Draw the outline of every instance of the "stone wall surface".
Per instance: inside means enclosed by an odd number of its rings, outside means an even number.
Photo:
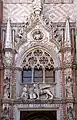
[[[67,1],[67,0],[64,2],[66,4],[62,4],[60,1],[60,0],[58,2],[58,4],[51,4],[53,3],[57,3],[54,1],[50,2],[46,0],[44,3],[45,3],[44,5],[43,14],[51,20],[51,21],[56,22],[65,22],[66,16],[69,16],[70,17],[70,21],[74,21],[73,22],[76,20],[77,12],[76,13],[77,7],[76,8],[77,4],[76,0],[73,1],[73,3],[69,2],[72,0],[68,1],[70,0]],[[31,0],[25,0],[27,1],[23,0],[22,1],[20,0],[15,0],[17,1],[13,0],[14,1],[10,0],[6,0],[6,1],[4,0],[4,7],[3,5],[4,9],[4,21],[5,23],[8,18],[8,16],[10,17],[12,22],[15,23],[19,22],[18,23],[24,22],[24,21],[28,15],[29,16],[32,12],[32,6],[31,2],[32,4]],[[20,16],[20,20],[19,18]]]

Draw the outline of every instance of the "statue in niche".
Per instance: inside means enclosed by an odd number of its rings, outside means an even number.
[[[10,98],[10,79],[7,77],[6,76],[4,87],[4,98]]]
[[[64,62],[67,63],[71,63],[72,62],[72,58],[71,53],[66,51],[64,57]]]
[[[69,75],[67,78],[66,76],[66,97],[70,97],[69,98],[73,97],[73,92],[72,83],[72,79]]]
[[[73,108],[72,110],[71,105],[68,109],[67,107],[67,120],[74,120],[73,112]]]
[[[9,108],[5,107],[4,110],[2,119],[5,120],[9,120]]]

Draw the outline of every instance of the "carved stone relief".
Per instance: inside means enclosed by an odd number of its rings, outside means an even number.
[[[50,92],[50,88],[51,86],[47,84],[42,85],[44,84],[40,85],[42,84],[33,84],[33,86],[28,88],[28,87],[26,84],[23,88],[23,92],[22,90],[21,98],[24,100],[31,99],[29,100],[34,99],[51,99],[52,100],[53,99],[53,95],[51,91]]]
[[[72,63],[73,56],[72,58],[71,52],[66,51],[64,54],[64,62],[67,64]]]
[[[9,66],[12,65],[12,58],[13,58],[11,53],[10,52],[6,52],[4,58],[4,64],[5,66]]]
[[[42,40],[43,38],[43,33],[38,29],[34,31],[32,35],[34,40]]]
[[[65,76],[66,77],[68,76],[72,77],[72,69],[71,68],[67,68],[64,72]],[[66,78],[65,78],[65,79],[66,79]]]

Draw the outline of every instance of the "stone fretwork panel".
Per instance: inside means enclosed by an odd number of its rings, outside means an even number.
[[[61,3],[65,3],[65,4],[69,3],[69,4],[73,3],[74,0],[44,0],[46,4],[47,3],[55,4],[58,3],[58,4]],[[3,0],[4,3],[32,3],[32,0],[5,0],[7,1]]]
[[[69,15],[71,21],[74,21],[74,19],[73,15],[74,11],[73,9],[74,5],[72,4],[55,4],[57,5],[51,4],[44,4],[44,8],[43,12],[46,17],[52,21],[57,22],[65,22],[66,15],[67,16]],[[11,19],[11,22],[16,23],[20,23],[25,22],[26,18],[32,13],[32,4],[22,4],[16,3],[18,4],[4,4],[4,15],[3,19],[4,17],[4,21],[5,23],[8,18],[9,15]],[[20,16],[20,20],[19,18]]]
[[[44,12],[45,16],[49,17],[48,16],[50,17],[48,18],[52,21],[59,22],[65,22],[66,16],[69,16],[71,21],[73,21],[74,20],[73,15],[73,4],[69,5],[71,4],[60,4],[52,5],[54,4],[50,4],[48,5],[44,5]],[[50,10],[50,8],[51,8],[51,9]],[[46,11],[47,11],[47,12],[46,13]]]
[[[11,22],[14,23],[16,23],[25,22],[26,18],[31,14],[32,10],[31,4],[4,4],[4,17],[3,18],[5,23],[7,20],[9,15],[10,19],[11,17]],[[20,16],[20,20],[19,18]]]

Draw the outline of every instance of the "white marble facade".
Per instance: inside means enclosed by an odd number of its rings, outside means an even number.
[[[55,31],[57,30],[57,26],[52,26],[52,22],[55,23],[68,23],[63,26],[68,35],[65,35],[65,41],[64,45],[65,49],[67,47],[66,45],[69,40],[68,46],[70,47],[70,41],[71,41],[69,36],[70,34],[70,30],[69,22],[67,18],[69,15],[70,21],[71,23],[76,22],[77,16],[77,11],[76,13],[77,7],[77,1],[75,0],[63,0],[64,1],[62,4],[62,0],[58,0],[58,4],[56,0],[49,1],[51,0],[40,1],[42,0],[40,0],[28,0],[4,0],[3,3],[3,23],[6,23],[7,19],[9,24],[10,28],[12,27],[12,31],[14,29],[12,37],[10,37],[11,33],[8,28],[6,34],[8,34],[8,37],[5,42],[6,44],[12,47],[7,47],[11,50],[10,54],[7,50],[5,53],[4,59],[6,62],[5,66],[5,70],[6,74],[4,72],[5,79],[4,77],[4,81],[7,77],[8,78],[5,82],[4,100],[8,99],[8,96],[11,98],[11,96],[15,97],[12,100],[16,101],[13,107],[13,114],[14,120],[20,120],[20,111],[24,111],[31,110],[35,111],[38,110],[51,110],[51,111],[55,110],[56,112],[57,120],[64,120],[64,110],[68,108],[64,106],[60,103],[53,103],[54,100],[62,100],[63,94],[63,87],[62,89],[63,84],[65,85],[65,97],[67,97],[67,99],[72,99],[72,71],[70,75],[69,72],[72,69],[67,66],[67,67],[64,71],[65,78],[64,76],[65,81],[62,84],[62,73],[61,69],[62,65],[62,57],[60,52],[61,48],[61,44],[57,38],[55,36]],[[41,83],[33,83],[33,78],[32,76],[32,81],[30,85],[23,83],[22,82],[22,70],[23,66],[32,67],[33,70],[35,66],[40,67],[40,65],[42,66],[43,70],[43,82]],[[49,67],[53,66],[55,70],[55,82],[50,84],[46,84],[45,77],[45,67],[51,68]],[[64,54],[64,64],[71,64],[72,58],[71,52],[69,49],[69,53],[67,50]],[[9,82],[12,81],[10,84],[9,90],[8,90],[7,85],[7,81],[9,78]],[[10,91],[10,95],[8,95],[7,97],[6,91],[7,89],[7,92]],[[36,101],[42,101],[42,103],[40,103],[36,104]],[[60,36],[62,41],[62,34],[59,33],[59,38]],[[59,28],[59,32],[63,33],[62,32],[62,29]],[[73,109],[73,107],[69,106],[68,109],[68,112],[70,107]],[[14,55],[15,51],[14,50],[15,48],[16,52],[15,57]],[[40,55],[36,54],[38,50]],[[11,22],[9,22],[8,18],[10,18]],[[44,58],[44,63],[39,61],[42,61]],[[10,66],[7,62],[11,62]],[[42,94],[43,93],[45,94],[44,98]],[[6,54],[9,53],[10,57]],[[14,79],[14,83],[12,85],[12,83]],[[47,101],[51,101],[48,104]],[[12,68],[12,64],[14,65]],[[10,74],[8,74],[8,70]],[[4,106],[6,106],[5,104],[4,102]],[[28,102],[29,100],[29,103],[25,103]],[[14,40],[9,40],[12,39]],[[44,104],[43,102],[44,99]]]

